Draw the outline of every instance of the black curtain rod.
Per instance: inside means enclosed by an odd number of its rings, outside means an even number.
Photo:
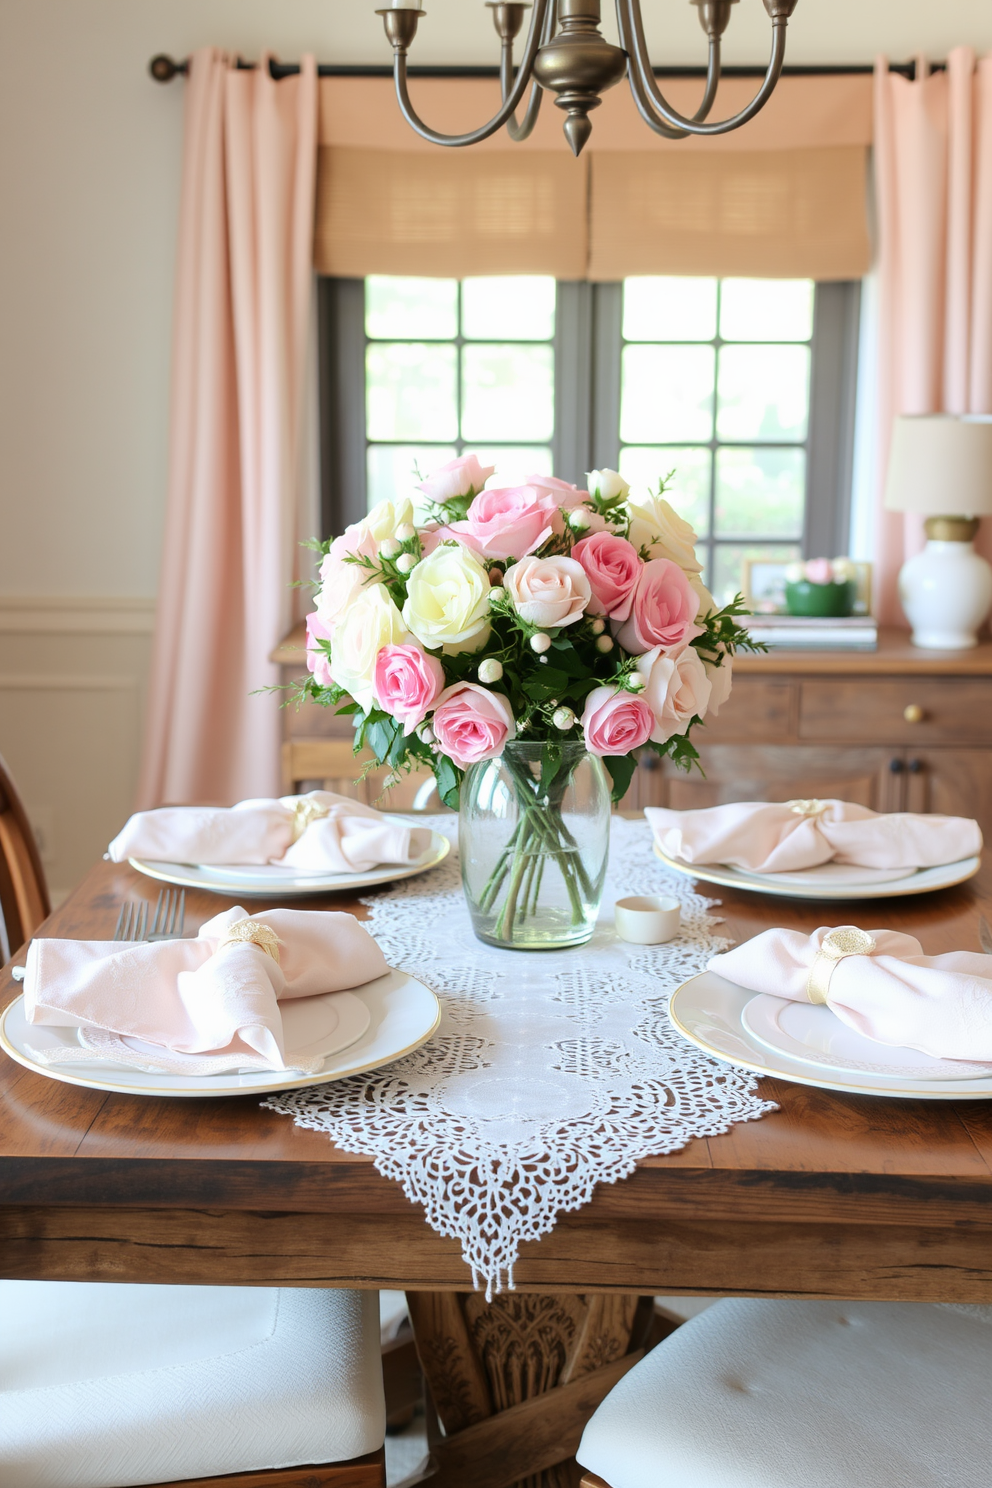
[[[495,66],[409,66],[410,77],[431,78],[499,78],[499,69]],[[797,64],[784,66],[782,75],[796,77],[870,75],[875,70],[871,64],[807,65]],[[388,65],[354,65],[320,64],[317,70],[320,77],[392,78],[392,67]],[[158,54],[149,62],[149,72],[156,81],[165,83],[188,73],[189,59],[176,61],[166,54]],[[705,78],[706,68],[691,66],[669,66],[654,68],[656,76],[666,78]],[[756,78],[765,76],[765,66],[724,66],[722,76],[729,78]],[[269,65],[270,74],[276,80],[299,74],[299,64],[271,61]],[[915,76],[915,62],[889,64],[889,71],[911,79]],[[252,70],[256,64],[238,58],[238,69]],[[932,63],[931,71],[945,71],[945,63]]]

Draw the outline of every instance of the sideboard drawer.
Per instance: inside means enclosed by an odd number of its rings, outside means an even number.
[[[777,742],[791,735],[794,727],[794,712],[795,684],[788,678],[735,677],[729,699],[722,706],[717,717],[705,719],[705,730],[700,730],[697,743],[730,741],[746,743]]]
[[[803,680],[801,687],[799,714],[799,736],[803,741],[905,744],[992,744],[992,689],[986,679],[917,677],[887,679],[861,678]]]

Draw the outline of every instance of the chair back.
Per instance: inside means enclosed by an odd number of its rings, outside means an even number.
[[[40,855],[25,809],[4,761],[0,756],[0,911],[6,936],[8,955],[13,955],[34,933],[52,910]]]
[[[374,757],[368,749],[355,756],[350,739],[325,738],[292,738],[283,744],[282,771],[282,789],[287,795],[318,788],[360,800],[381,810],[402,812],[441,811],[445,809],[439,799],[433,772],[425,766],[400,775],[395,784],[387,785],[394,773],[388,767],[368,768],[374,765]]]

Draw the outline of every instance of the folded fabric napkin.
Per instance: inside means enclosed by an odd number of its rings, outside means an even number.
[[[918,940],[908,934],[880,929],[866,932],[850,925],[833,929],[823,926],[808,936],[793,930],[771,929],[709,961],[709,969],[743,988],[795,1001],[825,1004],[843,1021],[859,1033],[882,1044],[915,1049],[940,1058],[992,1062],[992,958],[978,953],[956,952],[926,957]]]
[[[115,862],[136,858],[204,865],[278,865],[306,872],[367,872],[382,863],[409,865],[417,860],[430,846],[431,831],[379,812],[359,802],[330,792],[315,791],[303,796],[246,800],[231,808],[167,807],[134,814],[108,848],[108,855]]]
[[[878,814],[864,807],[834,799],[763,803],[745,802],[683,812],[649,807],[645,812],[661,852],[690,864],[726,864],[758,873],[794,871],[833,862],[880,869],[921,868],[954,862],[980,853],[983,838],[977,822],[966,818],[906,813]]]
[[[250,918],[237,906],[204,923],[197,938],[143,944],[34,938],[28,951],[24,989],[25,1014],[31,1024],[82,1029],[86,1046],[102,1053],[112,1046],[104,1035],[132,1037],[163,1048],[176,1056],[200,1055],[194,1068],[183,1058],[164,1059],[156,1066],[200,1074],[237,1068],[304,1069],[311,1072],[322,1064],[321,1057],[287,1065],[279,1001],[354,988],[386,973],[388,967],[381,949],[351,914],[274,909]],[[80,1050],[50,1053],[49,1062],[80,1062]],[[131,1053],[128,1064],[142,1063],[142,1056]]]

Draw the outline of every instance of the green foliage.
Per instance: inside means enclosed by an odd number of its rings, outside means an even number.
[[[622,756],[608,756],[604,758],[603,762],[612,780],[612,790],[611,794],[614,804],[618,804],[626,793],[628,789],[637,766],[637,757],[633,754]]]

